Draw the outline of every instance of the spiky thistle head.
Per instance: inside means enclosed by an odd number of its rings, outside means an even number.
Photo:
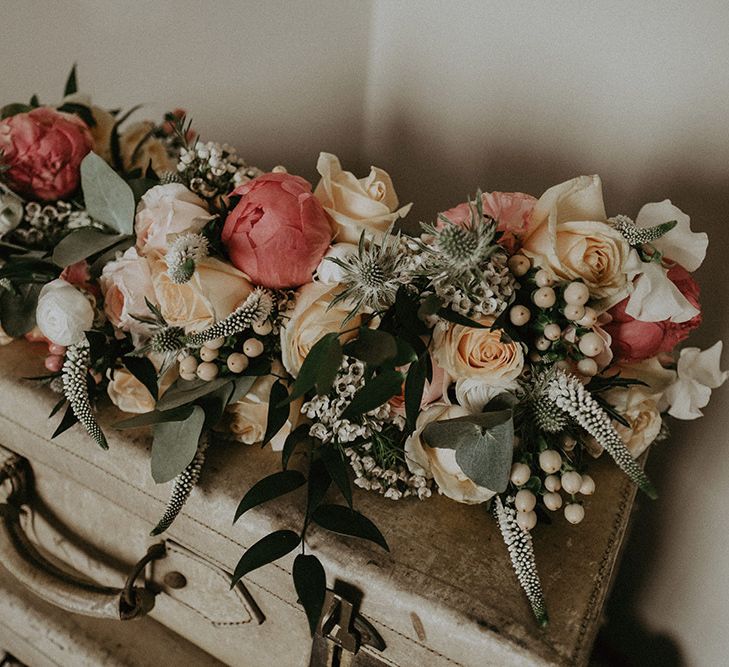
[[[168,267],[167,272],[172,282],[176,284],[183,284],[189,281],[194,274],[197,262],[208,256],[209,248],[209,243],[207,238],[201,234],[187,233],[179,236],[173,240],[167,253],[165,259]]]
[[[175,326],[171,326],[158,330],[151,338],[149,344],[151,351],[157,353],[171,353],[178,352],[184,348],[186,343],[185,333],[183,328]]]
[[[401,233],[393,234],[389,229],[380,242],[367,238],[365,232],[361,234],[357,252],[341,257],[331,257],[325,258],[341,268],[340,282],[344,285],[344,289],[335,296],[329,307],[344,301],[352,304],[352,309],[344,322],[351,320],[362,307],[378,310],[388,309],[394,302],[396,293],[405,280],[404,270],[404,255],[401,248]]]

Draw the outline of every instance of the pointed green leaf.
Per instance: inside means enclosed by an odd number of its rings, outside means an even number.
[[[403,384],[403,374],[393,369],[386,369],[369,381],[355,393],[350,404],[342,414],[342,419],[351,419],[376,408],[395,396],[401,393]]]
[[[328,490],[332,480],[330,475],[324,463],[321,459],[316,459],[310,463],[309,472],[307,494],[307,515],[311,515],[314,510],[318,507],[323,500]]]
[[[394,358],[398,351],[396,340],[391,334],[385,331],[364,327],[360,327],[357,338],[347,343],[345,347],[345,353],[369,364],[379,366],[389,359]]]
[[[350,508],[352,507],[352,492],[349,475],[349,465],[343,458],[341,451],[336,447],[329,445],[321,448],[321,456],[325,466],[331,478],[336,484]]]
[[[70,72],[67,79],[64,90],[64,97],[75,94],[78,90],[77,79],[77,68],[75,62]]]
[[[151,459],[152,476],[156,483],[164,483],[173,479],[185,470],[196,454],[205,418],[205,413],[201,407],[195,405],[190,415],[182,421],[162,422],[155,425]]]
[[[269,397],[266,429],[262,445],[265,446],[280,430],[286,423],[288,419],[290,410],[289,405],[286,401],[288,394],[286,387],[280,380],[276,380],[272,385]]]
[[[286,469],[289,461],[297,446],[304,443],[310,443],[313,441],[309,435],[310,424],[301,424],[289,434],[285,440],[282,452],[282,468]]]
[[[342,349],[335,331],[324,336],[312,347],[304,361],[295,382],[288,400],[289,402],[304,395],[308,391],[316,386],[318,393],[327,393],[331,387],[342,359]]]
[[[195,380],[189,381],[178,379],[159,400],[157,404],[157,410],[169,410],[193,402],[209,393],[217,390],[221,387],[230,382],[230,378],[223,377],[207,382],[200,380]]]
[[[292,572],[296,591],[306,614],[312,636],[315,632],[321,615],[326,593],[326,577],[324,569],[316,556],[300,554],[295,559]]]
[[[285,470],[270,475],[260,480],[252,486],[239,503],[234,519],[234,523],[247,511],[261,504],[286,494],[306,484],[306,479],[302,473],[296,470]]]
[[[313,512],[312,519],[316,524],[325,529],[342,535],[360,538],[374,542],[389,552],[389,547],[384,537],[374,523],[358,512],[348,507],[337,505],[321,505]]]
[[[51,437],[53,439],[60,435],[78,422],[77,418],[73,412],[72,407],[69,405],[67,408],[61,421]]]
[[[300,538],[298,534],[289,530],[279,530],[266,536],[247,549],[238,563],[232,576],[231,589],[244,576],[254,570],[281,558],[295,549],[300,544]]]
[[[26,113],[32,110],[32,106],[20,103],[12,103],[4,106],[0,110],[0,118],[4,119],[21,113]]]
[[[420,411],[426,378],[426,361],[419,359],[411,364],[407,374],[404,393],[406,414],[408,429],[411,431],[415,429],[415,424]]]
[[[81,179],[85,205],[88,213],[96,220],[102,222],[123,235],[131,235],[134,231],[134,222],[135,206],[133,192],[126,182],[98,155],[92,152],[84,158],[81,164]]]
[[[154,365],[148,357],[125,356],[123,360],[125,366],[130,373],[145,386],[156,402],[158,398],[158,382],[157,371]]]
[[[190,405],[185,405],[177,408],[165,411],[156,410],[141,414],[118,422],[113,425],[114,429],[121,430],[144,427],[166,422],[171,422],[184,421],[192,414],[194,406]]]

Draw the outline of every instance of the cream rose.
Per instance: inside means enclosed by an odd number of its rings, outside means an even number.
[[[651,393],[644,387],[638,386],[632,386],[627,389],[613,389],[605,394],[605,398],[629,423],[631,427],[627,427],[617,422],[612,422],[634,459],[641,455],[657,437],[661,429],[662,420],[657,405],[660,395]]]
[[[397,218],[403,218],[410,211],[411,203],[399,209],[398,199],[388,172],[373,166],[367,178],[357,179],[351,172],[343,171],[338,157],[328,153],[321,153],[317,163],[317,170],[321,176],[321,180],[317,186],[314,194],[335,223],[335,238],[337,242],[358,243],[363,230],[377,238],[383,235]]]
[[[203,200],[179,183],[172,183],[153,187],[144,194],[138,208],[135,220],[135,230],[137,237],[137,246],[141,255],[145,255],[154,252],[165,254],[169,247],[168,236],[186,233],[199,233],[211,218]]]
[[[262,441],[265,435],[268,412],[268,401],[272,385],[276,379],[272,374],[258,378],[249,392],[236,403],[228,407],[228,427],[238,441],[251,445]],[[302,399],[298,399],[290,404],[288,420],[271,441],[271,446],[274,451],[281,451],[286,438],[299,423]]]
[[[428,447],[422,440],[422,433],[426,426],[432,422],[462,417],[470,414],[468,410],[458,405],[434,404],[422,411],[416,420],[416,428],[405,442],[405,454],[407,466],[412,473],[434,479],[443,495],[462,503],[476,504],[485,502],[494,496],[495,492],[480,486],[467,477],[456,461],[456,454],[454,449]]]
[[[350,311],[350,306],[341,302],[330,308],[330,304],[335,295],[340,291],[339,287],[318,283],[310,283],[300,288],[297,293],[295,307],[290,313],[289,318],[281,329],[281,354],[284,367],[293,377],[297,376],[302,364],[312,347],[327,333],[348,330],[339,338],[342,343],[355,337],[357,328],[363,324],[362,315],[357,315],[344,326],[341,325]]]
[[[84,332],[92,328],[94,320],[94,309],[89,300],[81,291],[63,279],[58,278],[44,285],[40,292],[36,310],[36,319],[37,325],[43,335],[49,340],[57,345],[68,346],[81,343],[85,338]]]
[[[582,280],[590,289],[592,296],[601,299],[625,293],[628,281],[627,268],[630,257],[630,246],[620,233],[607,224],[602,195],[601,181],[598,176],[582,176],[548,189],[538,201],[532,213],[529,234],[522,244],[522,252],[532,258],[535,265],[550,269],[557,277],[567,280]]]
[[[104,309],[107,316],[114,326],[134,334],[143,333],[146,327],[134,317],[150,318],[151,314],[144,298],[156,303],[156,297],[152,281],[150,267],[147,259],[138,255],[136,248],[132,247],[127,250],[117,259],[104,265],[100,279],[100,284],[104,298]]]
[[[110,372],[110,381],[107,387],[107,392],[113,404],[119,409],[124,412],[136,414],[146,413],[155,410],[156,403],[149,391],[134,375],[125,368],[118,368]],[[165,393],[177,378],[178,374],[175,365],[165,375],[159,385],[159,398]]]
[[[522,372],[524,361],[522,348],[517,342],[504,340],[504,333],[501,329],[476,328],[440,321],[434,329],[433,348],[433,356],[437,363],[450,375],[458,380],[469,379],[478,380],[490,386],[506,388],[511,387]],[[480,320],[481,325],[491,326],[495,318],[487,317]]]
[[[150,257],[151,276],[157,302],[164,317],[169,325],[183,327],[187,332],[200,330],[228,316],[247,298],[253,288],[246,276],[231,265],[214,258],[208,257],[198,261],[193,276],[186,284],[174,284],[167,273],[167,264],[162,257]]]

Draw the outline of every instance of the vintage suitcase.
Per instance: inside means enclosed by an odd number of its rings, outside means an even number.
[[[539,630],[512,570],[497,527],[483,507],[458,505],[439,496],[428,501],[393,502],[360,491],[354,504],[376,521],[392,548],[389,555],[370,543],[312,531],[308,541],[326,567],[331,591],[313,651],[305,615],[297,600],[290,574],[293,555],[248,574],[241,585],[229,591],[229,574],[245,549],[273,529],[296,528],[302,523],[301,506],[294,493],[250,511],[234,526],[232,520],[237,503],[252,483],[278,468],[280,458],[266,449],[222,442],[211,448],[201,482],[171,529],[157,541],[147,536],[166,504],[170,486],[155,486],[149,472],[150,437],[144,430],[117,432],[110,425],[121,416],[111,405],[101,409],[100,420],[109,438],[110,450],[100,451],[76,426],[52,442],[47,416],[58,397],[19,378],[37,374],[42,365],[42,350],[20,341],[0,350],[0,454],[34,491],[3,506],[0,546],[7,571],[0,567],[0,646],[32,665],[41,664],[49,634],[81,637],[76,648],[70,647],[55,664],[94,664],[73,659],[73,650],[91,652],[88,638],[96,634],[110,661],[97,664],[224,664],[248,667],[326,665],[454,666],[497,665],[586,665],[634,500],[635,489],[608,460],[596,464],[597,493],[586,501],[586,521],[574,528],[555,515],[555,528],[534,531],[535,548],[551,619],[549,627]],[[38,627],[47,613],[49,632],[20,633],[13,620],[25,604]],[[133,590],[124,581],[152,544],[154,549]],[[51,604],[117,619],[97,620],[51,610]],[[121,621],[118,616],[144,612],[153,598],[154,606],[147,618]],[[82,580],[70,584],[63,572],[73,569]],[[135,645],[158,645],[155,653],[136,650]],[[15,644],[3,645],[15,625]],[[36,543],[46,559],[33,550]],[[90,586],[92,579],[106,588]]]

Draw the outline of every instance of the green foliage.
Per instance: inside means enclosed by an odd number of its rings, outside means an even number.
[[[324,603],[326,591],[326,576],[323,566],[316,556],[300,554],[295,559],[292,572],[295,588],[299,599],[304,608],[312,635],[315,633]]]
[[[229,378],[222,377],[208,382],[200,380],[186,381],[179,378],[160,399],[157,404],[157,410],[168,410],[179,407],[183,405],[193,403],[207,394],[218,389],[231,381]]]
[[[234,519],[234,523],[247,511],[270,500],[277,498],[303,486],[307,480],[301,472],[294,470],[283,470],[270,475],[260,480],[252,486],[239,503]]]
[[[514,432],[512,412],[509,408],[480,414],[433,422],[427,425],[423,431],[423,441],[430,447],[454,449],[457,463],[468,477],[475,483],[498,493],[505,491],[508,484],[514,445]]]
[[[77,423],[78,423],[78,419],[75,415],[71,406],[69,405],[67,408],[61,421],[51,437],[53,439],[60,435],[67,430]]]
[[[134,195],[128,184],[96,153],[90,152],[81,163],[81,181],[86,209],[92,218],[107,225],[121,235],[129,235],[133,234],[135,207]]]
[[[427,365],[429,361],[429,355],[427,352],[410,365],[407,374],[404,393],[407,424],[408,429],[411,433],[415,428],[415,424],[419,413],[425,386]]]
[[[78,90],[77,77],[77,67],[75,63],[74,63],[68,76],[64,89],[64,97],[75,94]]]
[[[42,286],[38,283],[30,283],[18,286],[17,291],[4,290],[0,291],[0,321],[7,334],[14,337],[20,337],[32,330],[36,323],[35,315],[38,299]]]
[[[448,321],[464,326],[473,328],[484,329],[491,328],[488,326],[477,322],[448,308],[440,308],[437,313],[439,317]]]
[[[309,434],[310,425],[305,423],[300,425],[289,434],[285,440],[282,452],[282,468],[286,469],[290,459],[297,447],[302,444],[306,444],[311,445],[313,441]]]
[[[191,462],[196,454],[205,419],[205,412],[200,406],[194,406],[189,416],[182,421],[162,422],[155,424],[151,463],[153,480],[158,483],[165,483],[177,477]]]
[[[283,382],[277,380],[272,384],[269,397],[266,429],[262,444],[264,447],[277,434],[287,421],[289,416],[288,392]]]
[[[0,118],[4,119],[21,113],[26,113],[32,110],[32,106],[20,103],[12,103],[2,107],[0,110]]]
[[[118,422],[114,424],[114,428],[118,430],[130,429],[144,427],[166,422],[177,422],[184,421],[193,413],[194,405],[185,405],[170,410],[162,411],[156,410],[141,414],[135,416]]]
[[[158,381],[156,368],[148,357],[126,356],[123,360],[125,366],[130,373],[145,386],[156,402],[158,398]]]
[[[311,389],[316,389],[317,394],[322,395],[328,393],[331,388],[342,361],[343,355],[342,347],[338,339],[338,333],[332,332],[324,336],[312,347],[302,365],[287,402],[302,396]]]
[[[310,517],[323,500],[331,484],[332,479],[322,459],[315,459],[310,463],[307,494],[307,517]]]
[[[357,338],[347,343],[344,348],[344,354],[354,357],[369,364],[379,366],[396,356],[398,352],[398,346],[395,338],[389,333],[385,331],[364,327],[360,327]]]
[[[267,535],[249,548],[240,559],[234,571],[231,582],[231,589],[245,575],[256,569],[281,558],[291,552],[299,545],[301,540],[298,534],[289,530],[280,530]]]
[[[381,405],[402,391],[403,375],[394,369],[385,369],[369,381],[355,393],[350,403],[342,414],[342,419],[352,419]]]
[[[319,506],[312,514],[313,521],[322,528],[342,535],[355,537],[368,540],[377,544],[389,552],[389,547],[384,537],[374,523],[358,512],[348,507],[337,505],[328,504]]]
[[[350,508],[352,507],[352,491],[349,476],[349,467],[343,458],[342,454],[338,447],[332,446],[324,446],[320,450],[322,460],[329,475],[339,489]]]

